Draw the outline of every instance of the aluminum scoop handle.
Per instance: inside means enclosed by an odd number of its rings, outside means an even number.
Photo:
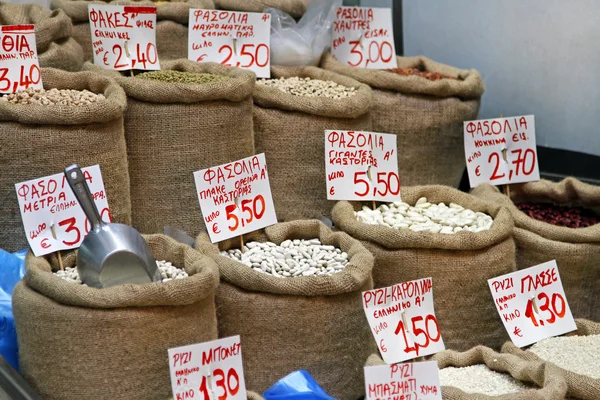
[[[97,208],[93,200],[92,195],[86,181],[83,173],[77,163],[65,168],[64,173],[69,184],[86,216],[90,222],[93,231],[99,231],[104,224],[100,216]]]

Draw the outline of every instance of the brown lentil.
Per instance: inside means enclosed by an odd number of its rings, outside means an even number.
[[[422,71],[417,68],[394,68],[386,70],[386,71],[398,74],[398,75],[405,76],[417,75],[432,81],[437,81],[443,79],[448,79],[457,80],[457,78],[449,76],[436,72],[426,72]]]
[[[227,80],[230,77],[208,73],[194,73],[170,70],[160,70],[158,71],[151,71],[142,73],[135,76],[135,78],[146,79],[172,83],[201,84],[220,82]]]
[[[574,228],[584,228],[600,223],[600,218],[597,214],[590,210],[585,209],[581,207],[571,207],[559,206],[547,203],[521,203],[516,205],[520,210],[532,218],[540,221],[549,223],[553,225]]]

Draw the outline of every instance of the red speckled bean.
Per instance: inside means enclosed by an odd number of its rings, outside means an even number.
[[[516,205],[519,209],[530,217],[540,221],[546,222],[554,225],[572,228],[582,228],[591,226],[600,223],[600,217],[592,211],[579,207],[566,207],[543,203],[521,203]]]

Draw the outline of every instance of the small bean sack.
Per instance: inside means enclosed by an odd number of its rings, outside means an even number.
[[[40,67],[55,68],[75,72],[80,70],[83,63],[83,51],[81,47],[72,36],[73,27],[69,16],[60,10],[51,11],[37,4],[13,4],[2,2],[0,6],[0,25],[10,25],[31,24],[35,25],[36,44],[38,55],[38,60]],[[46,78],[42,75],[42,81]]]
[[[357,88],[357,93],[350,97],[339,99],[299,96],[257,83],[254,94],[254,122],[256,153],[265,153],[273,198],[279,222],[307,218],[318,218],[329,215],[333,203],[327,200],[325,169],[325,130],[345,130],[372,131],[371,119],[369,110],[372,103],[371,89],[367,86],[349,78],[314,67],[271,67],[271,78],[305,77],[327,81],[332,81],[344,86]]]
[[[193,172],[248,157],[254,154],[252,118],[252,95],[256,76],[251,72],[214,63],[197,63],[187,60],[176,60],[162,63],[162,69],[194,73],[209,73],[228,77],[228,80],[201,84],[172,83],[124,76],[115,71],[102,72],[112,77],[123,87],[128,97],[128,104],[125,116],[125,133],[130,170],[133,226],[143,233],[162,233],[166,224],[181,229],[194,237],[205,227],[199,204]],[[98,67],[87,62],[84,68],[94,71],[103,71]]]
[[[574,178],[568,178],[558,183],[542,180],[538,182],[511,185],[511,199],[508,198],[491,185],[483,184],[473,189],[472,195],[507,207],[515,220],[515,229],[514,233],[516,245],[517,269],[525,269],[555,259],[559,269],[561,279],[573,317],[600,321],[600,224],[584,228],[572,228],[558,226],[534,219],[518,209],[515,205],[523,202],[548,203],[565,206],[579,206],[600,213],[600,187],[586,184]]]
[[[269,8],[270,7],[278,9],[288,14],[297,19],[303,16],[306,10],[306,0],[215,0],[215,4],[218,9],[226,10],[250,12],[263,12],[265,8]]]
[[[17,285],[13,294],[13,308],[19,344],[19,356],[21,371],[26,379],[44,399],[126,399],[163,400],[171,395],[171,389],[167,351],[171,348],[214,340],[218,337],[214,298],[219,279],[218,268],[212,260],[189,247],[163,235],[144,236],[154,257],[159,260],[166,260],[185,270],[190,277],[167,282],[138,285],[124,285],[102,289],[98,289],[67,282],[51,273],[59,268],[57,257],[37,258],[30,253],[26,259],[27,271],[24,280]],[[64,267],[73,267],[76,261],[76,251],[63,255]]]
[[[504,344],[502,348],[502,353],[510,353],[530,362],[545,362],[551,370],[560,375],[566,380],[568,387],[567,393],[570,397],[575,399],[592,400],[600,399],[600,379],[596,379],[567,370],[559,367],[553,363],[542,359],[535,354],[528,350],[519,348],[509,341]],[[600,335],[600,323],[582,319],[576,319],[577,330],[566,335],[567,336],[581,336]]]
[[[89,19],[88,4],[153,6],[157,6],[156,43],[160,62],[174,59],[187,58],[188,52],[188,33],[189,9],[214,9],[214,4],[212,0],[190,0],[159,2],[144,0],[139,1],[117,0],[110,1],[100,0],[53,0],[51,6],[53,10],[59,9],[64,11],[73,23],[73,38],[80,44],[83,51],[83,61],[93,61],[93,52]]]
[[[401,76],[395,73],[379,70],[350,67],[337,61],[330,53],[323,55],[321,67],[352,78],[373,88],[373,105],[371,112],[373,123],[373,131],[396,134],[398,142],[398,161],[401,183],[406,186],[437,184],[458,187],[465,168],[463,129],[463,121],[476,119],[484,90],[484,83],[479,73],[475,70],[462,70],[433,61],[424,56],[414,57],[397,57],[398,68],[417,68],[426,72],[440,73],[458,79],[444,79],[432,81],[420,76]]]
[[[0,214],[2,218],[2,229],[0,233],[0,248],[13,252],[29,246],[23,227],[15,187],[16,183],[59,173],[68,165],[78,163],[82,168],[99,163],[113,222],[131,224],[131,206],[129,192],[129,177],[123,123],[123,115],[126,104],[125,93],[114,80],[87,72],[72,73],[50,68],[42,68],[44,88],[85,90],[104,95],[105,99],[90,104],[70,105],[14,104],[6,101],[0,101],[0,189]]]
[[[487,280],[497,276],[515,271],[515,250],[512,235],[513,223],[508,210],[446,186],[403,187],[401,194],[403,201],[413,206],[419,198],[426,197],[430,203],[455,203],[472,210],[485,213],[493,217],[494,221],[490,230],[475,233],[463,231],[455,234],[446,234],[426,232],[414,232],[409,229],[395,229],[380,225],[370,225],[357,221],[354,213],[363,206],[357,203],[338,202],[333,209],[332,218],[335,226],[361,242],[375,257],[373,275],[376,288],[386,287],[403,282],[431,277],[433,282],[433,295],[435,311],[446,348],[465,350],[480,344],[499,349],[507,337],[506,333],[492,299]]]
[[[304,220],[277,224],[244,236],[246,243],[253,241],[280,243],[288,239],[318,239],[324,244],[339,247],[349,255],[349,263],[342,272],[327,276],[280,278],[255,271],[245,265],[219,254],[219,249],[226,250],[240,247],[238,238],[222,242],[217,249],[203,232],[196,241],[196,248],[214,259],[218,265],[222,277],[216,298],[220,338],[239,334],[241,338],[246,385],[262,393],[273,384],[293,371],[306,369],[330,395],[339,399],[358,399],[364,391],[362,364],[368,355],[376,351],[376,346],[362,308],[362,291],[372,288],[372,256],[360,243],[341,232],[333,232],[318,220]]]

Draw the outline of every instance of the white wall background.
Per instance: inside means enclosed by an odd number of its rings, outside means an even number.
[[[477,68],[482,74],[487,85],[480,115],[484,118],[529,114],[536,114],[536,135],[538,145],[600,155],[600,109],[600,2],[592,0],[513,0],[491,1],[465,0],[403,0],[403,15],[405,55],[425,55],[438,61],[464,68]]]

